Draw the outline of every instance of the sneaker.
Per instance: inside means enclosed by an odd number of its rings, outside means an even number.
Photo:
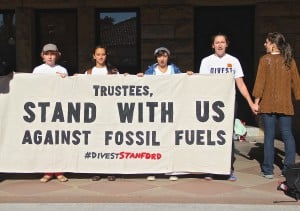
[[[264,172],[261,172],[261,176],[266,178],[269,179],[273,179],[274,177],[274,175],[272,174],[264,174]]]
[[[116,179],[116,177],[114,176],[109,175],[111,176],[107,176],[107,180],[110,181],[115,181]]]
[[[285,191],[289,190],[288,189],[287,185],[283,182],[279,182],[278,187],[277,185],[277,190]]]
[[[146,179],[149,181],[155,181],[156,180],[155,176],[148,176]]]
[[[212,175],[213,176],[212,174],[208,174],[203,178],[208,181],[214,180],[213,179]]]
[[[170,176],[169,179],[171,181],[177,181],[178,179],[178,177],[176,176]]]
[[[232,171],[227,180],[230,181],[236,181],[237,179],[238,178],[234,175],[234,171],[233,173]]]

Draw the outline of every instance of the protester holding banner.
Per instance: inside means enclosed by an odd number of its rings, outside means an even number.
[[[58,74],[63,78],[69,75],[66,69],[60,65],[57,65],[56,62],[59,58],[61,55],[61,54],[58,50],[57,46],[54,44],[50,43],[45,45],[44,46],[42,50],[41,55],[44,63],[34,68],[33,73],[44,74]]]
[[[136,74],[139,76],[148,75],[168,75],[182,73],[179,67],[178,67],[174,64],[169,62],[170,53],[169,49],[168,49],[164,47],[160,47],[156,49],[155,48],[154,55],[156,61],[157,62],[148,67],[148,69],[144,72],[146,73],[140,73]]]
[[[56,60],[57,61],[61,55],[61,54],[55,44],[50,43],[45,45],[44,45],[41,53],[41,57],[44,63],[34,68],[33,73],[36,74],[58,74],[63,78],[64,78],[69,75],[68,74],[67,70],[63,67],[59,65],[56,64]],[[58,181],[63,182],[64,182],[68,181],[68,178],[64,176],[62,172],[58,172],[54,173],[45,173],[43,177],[39,180],[44,183],[45,183],[51,180],[55,174]]]
[[[146,73],[140,73],[136,74],[139,76],[148,75],[169,75],[182,73],[179,67],[169,61],[171,55],[170,50],[165,47],[160,47],[154,50],[154,57],[156,61],[156,63],[155,63],[148,67],[148,69],[144,72]],[[178,179],[179,178],[171,173],[168,175],[172,175],[168,179],[172,181],[177,181]],[[153,181],[157,178],[153,175],[151,175],[147,177],[148,182],[149,181]],[[188,73],[191,74],[193,73]]]
[[[99,45],[95,47],[93,53],[93,60],[95,60],[95,66],[91,69],[87,69],[89,70],[85,71],[85,74],[100,75],[104,75],[117,74],[119,73],[118,69],[113,66],[108,62],[107,57],[107,49],[104,47]]]
[[[256,113],[258,109],[257,105],[254,104],[246,86],[243,79],[244,75],[241,65],[238,59],[227,53],[226,54],[226,50],[229,44],[228,37],[224,34],[217,34],[212,37],[212,48],[214,51],[214,53],[202,59],[199,71],[200,74],[233,74],[235,79],[236,85],[243,96],[247,101],[253,113]],[[235,159],[234,154],[234,141],[232,141],[232,146],[231,169],[231,173],[228,178],[228,180],[233,181],[237,180],[237,178],[234,174],[234,169],[233,164]],[[209,174],[204,179],[211,180],[213,175]],[[236,110],[237,105],[234,109]]]
[[[170,63],[169,59],[171,54],[170,53],[169,49],[168,49],[164,47],[158,47],[154,52],[154,56],[156,61],[157,62],[148,67],[148,69],[144,72],[146,73],[140,73],[136,74],[139,76],[148,75],[168,75],[182,73],[179,67],[172,63]],[[192,71],[188,71],[186,72],[188,75],[192,75],[193,73]]]
[[[105,47],[99,45],[95,47],[93,53],[93,60],[95,60],[95,65],[92,69],[88,69],[86,72],[85,70],[85,74],[100,75],[104,75],[119,74],[119,73],[118,69],[114,67],[108,62],[107,55],[108,55],[107,50]],[[100,175],[96,175],[92,177],[92,181],[98,181],[102,178],[101,177]],[[115,181],[116,179],[116,177],[112,175],[107,176],[107,178],[108,181]]]
[[[264,45],[266,49],[266,54],[262,56],[259,62],[256,79],[252,95],[255,97],[255,103],[259,108],[259,112],[262,118],[264,127],[264,160],[262,166],[261,175],[268,179],[273,179],[274,175],[274,144],[276,125],[277,120],[285,147],[285,157],[282,172],[283,177],[288,165],[295,163],[296,150],[294,137],[292,133],[292,117],[294,114],[293,102],[291,98],[293,92],[296,99],[300,100],[300,82],[299,75],[295,60],[294,60],[291,47],[282,34],[277,32],[271,32],[273,33],[268,33]]]

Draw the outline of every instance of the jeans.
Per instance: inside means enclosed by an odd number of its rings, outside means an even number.
[[[283,175],[286,169],[288,164],[294,164],[296,155],[295,142],[294,137],[292,133],[292,117],[287,115],[279,114],[262,114],[262,116],[264,127],[264,160],[262,166],[262,170],[265,175],[273,175],[274,165],[273,167],[274,161],[274,145],[276,125],[277,119],[278,121],[281,135],[284,142],[285,153],[285,157],[282,171]]]

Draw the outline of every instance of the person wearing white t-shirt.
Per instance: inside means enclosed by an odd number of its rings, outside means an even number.
[[[42,50],[41,55],[42,58],[44,63],[34,68],[33,73],[36,74],[57,74],[61,77],[64,78],[69,75],[68,74],[67,70],[63,67],[59,65],[56,64],[56,62],[61,55],[61,54],[58,50],[57,46],[54,44],[50,43],[45,45],[44,45]],[[51,180],[55,174],[58,181],[63,182],[69,181],[68,180],[68,178],[64,176],[65,175],[61,172],[57,172],[53,173],[45,173],[43,177],[40,180],[40,182],[45,183]]]
[[[92,56],[95,61],[95,66],[92,68],[85,71],[85,74],[88,75],[99,75],[105,76],[103,75],[119,74],[119,72],[117,68],[111,65],[108,61],[107,56],[108,56],[107,49],[103,46],[102,46],[99,45],[94,48],[93,54]],[[116,176],[112,175],[108,175],[107,178],[108,181],[114,181],[116,180]],[[96,175],[92,177],[92,181],[98,181],[102,178],[101,177],[100,175]]]
[[[88,73],[88,71],[85,72],[85,74],[100,75],[108,75],[108,71],[106,66],[102,67],[98,67],[94,66],[91,70],[91,73]]]
[[[56,64],[52,66],[52,65],[44,63],[45,64],[41,64],[41,65],[34,68],[33,73],[42,74],[57,74],[64,75],[64,77],[68,75],[68,74],[67,70],[63,67],[59,65],[56,65]],[[50,57],[52,56],[51,54]]]
[[[217,34],[212,37],[212,46],[214,53],[202,59],[199,71],[200,74],[225,74],[232,73],[235,79],[236,85],[242,95],[247,101],[253,113],[257,115],[258,107],[254,103],[243,80],[244,74],[239,60],[235,57],[225,52],[229,43],[227,36],[224,34]],[[234,141],[233,143],[232,151],[231,166],[231,173],[229,176],[228,180],[233,181],[237,179],[234,173],[233,163],[235,159],[234,156]],[[210,180],[212,179],[212,175],[210,174],[204,179]]]
[[[54,44],[50,43],[45,45],[44,45],[43,49],[41,53],[41,57],[42,57],[44,63],[34,68],[33,73],[36,74],[58,74],[62,77],[64,77],[68,76],[68,73],[66,69],[60,65],[56,64],[56,62],[59,58],[61,55],[61,54],[58,50],[57,46]]]
[[[115,74],[119,74],[119,72],[117,68],[113,66],[108,62],[107,55],[107,49],[104,47],[99,45],[94,48],[93,55],[92,54],[94,61],[95,59],[95,66],[91,69],[87,69],[89,70],[85,71],[85,74],[100,75],[106,75]]]

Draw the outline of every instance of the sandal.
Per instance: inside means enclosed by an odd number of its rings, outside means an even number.
[[[58,175],[57,178],[58,181],[61,182],[67,182],[68,181],[68,177],[67,179],[64,175]]]
[[[98,176],[93,176],[92,179],[92,181],[98,181],[102,178],[101,177],[97,175]]]
[[[110,181],[115,181],[116,179],[116,177],[114,176],[107,176],[107,180]]]
[[[49,182],[52,178],[52,176],[46,175],[44,175],[40,180],[40,182],[45,183]]]

